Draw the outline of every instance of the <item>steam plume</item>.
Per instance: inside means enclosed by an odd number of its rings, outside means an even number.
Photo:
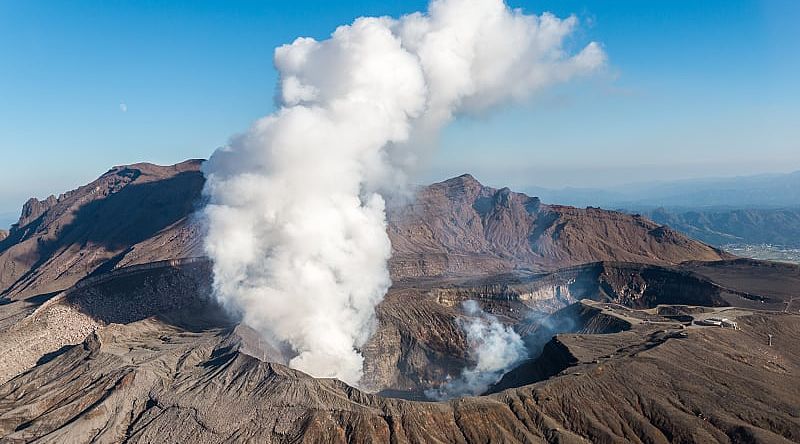
[[[467,395],[478,395],[486,392],[491,385],[495,383],[508,371],[527,358],[528,352],[525,344],[519,335],[511,328],[500,323],[497,318],[483,311],[475,301],[469,300],[462,304],[466,314],[474,318],[467,320],[459,319],[459,324],[465,333],[471,357],[476,363],[474,367],[463,369],[459,378],[450,380],[436,389],[427,390],[425,395],[432,399],[447,399]]]
[[[358,350],[374,329],[374,310],[391,284],[386,266],[392,249],[385,230],[384,198],[405,184],[416,163],[420,147],[457,113],[481,111],[510,100],[522,99],[545,86],[597,69],[604,61],[604,52],[593,42],[574,55],[566,54],[561,45],[577,24],[575,18],[559,19],[549,14],[534,16],[510,9],[500,0],[434,0],[426,13],[415,13],[398,19],[368,17],[340,27],[326,41],[302,38],[276,49],[274,61],[280,75],[279,109],[214,153],[205,167],[209,204],[205,209],[208,225],[205,249],[214,261],[214,286],[217,297],[269,340],[287,346],[293,356],[288,365],[319,377],[335,377],[355,385],[361,376],[363,359]]]

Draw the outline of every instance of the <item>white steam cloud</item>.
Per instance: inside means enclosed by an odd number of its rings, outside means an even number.
[[[475,301],[469,300],[462,304],[466,314],[472,317],[470,320],[458,319],[459,324],[464,331],[469,348],[470,358],[475,361],[475,366],[463,369],[459,378],[449,380],[438,388],[427,390],[426,394],[429,398],[440,400],[469,395],[478,395],[487,391],[491,385],[499,381],[503,375],[527,358],[528,352],[524,342],[512,327],[503,325],[497,318],[483,311]]]
[[[433,0],[427,13],[416,13],[399,18],[358,18],[353,24],[339,27],[327,41],[300,38],[275,50],[275,64],[280,74],[279,110],[261,119],[246,133],[215,152],[205,167],[208,229],[205,246],[214,263],[215,295],[267,339],[283,345],[292,354],[288,365],[318,377],[334,377],[356,385],[362,374],[363,359],[358,350],[374,330],[374,310],[391,284],[386,266],[392,249],[387,234],[383,199],[404,186],[425,142],[458,113],[480,111],[508,101],[522,99],[541,88],[596,70],[606,58],[598,43],[591,43],[572,56],[563,49],[563,42],[576,26],[576,18],[559,19],[549,14],[536,16],[509,9],[502,0]]]

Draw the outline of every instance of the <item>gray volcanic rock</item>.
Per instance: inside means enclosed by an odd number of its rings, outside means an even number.
[[[444,182],[421,188],[414,203],[390,210],[388,216],[393,255],[389,265],[394,279],[491,274],[519,269],[544,270],[602,260],[610,260],[665,264],[691,260],[719,260],[732,256],[642,218],[604,210],[542,205],[537,199],[505,189],[497,190],[483,186],[468,174]],[[204,180],[200,171],[201,160],[191,160],[168,167],[145,164],[115,167],[90,184],[44,201],[28,200],[18,223],[13,226],[7,238],[0,242],[0,293],[17,299],[66,289],[85,276],[129,265],[203,255],[199,228],[190,218],[198,207]]]
[[[24,227],[34,221],[47,211],[58,203],[58,199],[53,195],[51,195],[43,201],[39,201],[38,199],[34,198],[29,199],[23,206],[19,220],[15,225],[19,227]]]
[[[278,364],[264,362],[242,352],[241,341],[231,329],[215,327],[192,333],[153,319],[109,326],[26,373],[0,386],[0,433],[8,443],[41,440],[45,442],[224,442],[237,441],[276,442],[607,442],[791,442],[800,439],[799,411],[800,387],[792,382],[799,370],[800,316],[762,313],[739,317],[742,330],[712,328],[691,330],[685,338],[673,327],[640,326],[615,334],[569,334],[557,336],[539,359],[552,363],[552,378],[492,395],[435,403],[382,398],[353,389],[336,380],[314,379]],[[780,339],[769,348],[763,340],[768,331]]]
[[[199,170],[201,161],[192,160],[168,167],[145,164],[115,167],[91,183],[57,197],[52,196],[44,201],[32,199],[25,204],[19,221],[12,226],[8,236],[0,242],[0,294],[20,298],[66,289],[82,278],[94,272],[110,270],[117,266],[198,255],[199,237],[194,227],[187,223],[187,217],[194,211],[204,180]]]
[[[483,186],[470,175],[464,175],[420,189],[416,200],[408,206],[389,210],[389,232],[394,252],[390,266],[395,278],[430,276],[476,275],[480,271],[489,274],[519,269],[545,270],[597,261],[623,261],[662,264],[675,264],[687,260],[718,260],[732,256],[719,250],[691,239],[639,216],[592,208],[583,209],[543,204],[536,198],[513,192],[506,188],[498,190]]]
[[[316,379],[284,365],[291,351],[268,343],[218,306],[210,294],[211,264],[201,256],[200,234],[190,217],[200,201],[203,181],[198,160],[169,167],[142,164],[114,168],[91,184],[45,202],[30,201],[7,239],[0,241],[0,286],[6,298],[0,301],[0,437],[3,442],[569,442],[795,442],[800,440],[800,347],[800,318],[794,292],[800,279],[800,267],[737,259],[642,218],[608,211],[543,205],[535,197],[484,187],[468,175],[420,189],[412,205],[390,210],[388,231],[395,251],[390,265],[395,283],[376,310],[379,328],[362,350],[365,374],[359,390],[332,379]],[[523,336],[534,356],[495,384],[493,394],[440,402],[422,402],[422,392],[458,375],[475,361],[458,319],[466,316],[460,302],[470,299]],[[684,325],[668,316],[729,316],[739,324],[739,330]]]

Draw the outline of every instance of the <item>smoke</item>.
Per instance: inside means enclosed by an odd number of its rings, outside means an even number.
[[[555,335],[565,333],[577,331],[580,327],[580,321],[575,309],[578,306],[573,303],[554,311],[538,311],[532,310],[528,312],[523,323],[531,327],[526,333],[523,339],[530,358],[534,359],[540,356],[545,346]]]
[[[436,389],[426,390],[426,397],[439,400],[468,395],[478,395],[486,392],[491,385],[499,381],[503,375],[528,357],[528,351],[521,337],[512,328],[499,322],[496,317],[484,312],[474,300],[465,301],[462,305],[466,314],[473,317],[469,320],[458,319],[459,324],[464,331],[469,348],[470,358],[474,360],[476,364],[472,367],[463,369],[459,378],[449,380]]]
[[[257,121],[250,130],[216,151],[205,165],[207,205],[204,211],[208,226],[205,249],[214,262],[214,289],[218,299],[267,339],[290,350],[289,365],[317,377],[335,377],[354,385],[361,378],[363,359],[358,350],[375,330],[374,310],[391,284],[386,266],[392,249],[386,232],[385,199],[406,186],[422,152],[439,130],[457,114],[482,111],[512,100],[521,100],[546,86],[597,70],[606,58],[598,43],[591,43],[575,54],[567,54],[562,44],[578,23],[574,17],[560,19],[550,14],[530,15],[509,8],[500,0],[434,0],[426,13],[415,13],[398,19],[366,17],[340,27],[325,41],[302,37],[275,50],[274,63],[280,75],[277,112]]]

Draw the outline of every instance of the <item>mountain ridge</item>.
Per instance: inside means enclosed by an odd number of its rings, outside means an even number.
[[[676,210],[659,208],[642,213],[647,217],[661,224],[667,225],[692,237],[713,245],[740,244],[770,244],[791,247],[800,247],[800,208],[784,208],[766,209],[750,208],[746,209],[714,210],[708,209]]]
[[[211,292],[211,262],[202,256],[201,233],[193,217],[202,202],[200,165],[198,161],[166,167],[148,165],[115,167],[92,183],[48,202],[31,202],[9,240],[0,241],[0,282],[5,295],[0,306],[0,410],[0,440],[12,442],[233,442],[488,442],[786,442],[800,439],[797,405],[800,389],[793,381],[800,368],[800,304],[793,291],[800,282],[800,266],[737,259],[639,216],[610,211],[541,204],[539,199],[505,189],[488,188],[466,175],[419,189],[413,204],[388,210],[388,232],[396,252],[389,264],[394,283],[376,309],[377,329],[361,349],[365,373],[358,389],[333,379],[318,379],[288,367],[285,354],[220,306]],[[461,322],[470,317],[461,304],[472,300],[500,323],[518,333],[530,348],[531,360],[513,369],[490,390],[501,392],[437,402],[422,402],[426,389],[439,387],[477,363]],[[677,313],[690,320],[716,314],[734,319],[741,329],[690,327],[667,317]],[[764,342],[768,334],[776,336],[773,346]]]
[[[577,206],[598,206],[606,208],[624,208],[632,210],[649,210],[659,207],[692,209],[765,208],[800,207],[800,170],[788,173],[775,173],[730,177],[719,177],[651,182],[632,183],[602,188],[569,188],[555,189],[532,186],[523,188],[538,195],[548,202],[555,201]]]
[[[420,189],[412,203],[387,210],[388,230],[394,251],[389,266],[394,279],[473,274],[479,270],[485,273],[509,272],[516,269],[542,270],[600,260],[622,260],[658,263],[676,263],[685,260],[717,260],[730,256],[720,250],[690,239],[641,217],[610,211],[541,204],[539,199],[509,190],[485,187],[470,175],[464,175]],[[145,163],[114,167],[89,184],[42,201],[31,199],[25,205],[19,220],[0,243],[0,294],[24,297],[62,290],[94,272],[165,259],[176,259],[203,255],[201,226],[192,219],[199,206],[204,181],[200,168],[202,160],[189,160],[172,166],[161,166]]]

